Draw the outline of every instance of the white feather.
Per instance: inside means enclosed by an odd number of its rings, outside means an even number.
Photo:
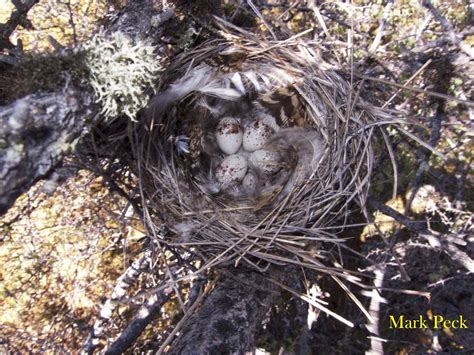
[[[159,115],[165,112],[170,105],[182,99],[191,93],[206,85],[212,76],[212,69],[206,65],[201,65],[191,70],[183,77],[171,84],[169,88],[154,98],[148,108],[151,115]]]
[[[230,89],[224,88],[220,86],[216,86],[214,82],[212,85],[208,85],[199,89],[198,91],[204,94],[227,100],[233,101],[239,99],[242,95],[241,93],[234,89]]]
[[[272,86],[270,81],[268,77],[266,75],[260,74],[259,75],[264,83],[265,87],[266,90],[270,90]]]
[[[239,73],[235,73],[231,75],[230,79],[238,91],[244,96],[246,91],[242,81],[241,77]]]
[[[270,127],[276,132],[277,132],[280,130],[280,126],[277,124],[276,119],[272,116],[264,112],[259,112],[256,114],[256,118],[260,120],[265,124]]]
[[[186,75],[170,86],[170,87],[167,91],[172,92],[176,95],[176,101],[181,99],[190,93],[197,90],[201,87],[207,85],[208,81],[212,76],[211,69],[208,65],[198,67],[192,70]]]
[[[231,82],[228,77],[224,77],[223,82],[223,87],[227,88],[231,88]]]
[[[253,84],[257,92],[261,92],[262,90],[262,88],[259,82],[255,73],[256,72],[249,72],[244,72],[243,75],[245,75],[249,81]]]
[[[286,86],[294,82],[295,78],[292,76],[286,71],[278,68],[274,68],[271,72],[270,70],[269,75],[273,82],[277,84],[279,86]]]
[[[204,108],[210,112],[213,116],[219,116],[221,115],[222,107],[219,105],[211,106],[207,100],[203,97],[201,97],[198,102],[197,105],[198,105]]]

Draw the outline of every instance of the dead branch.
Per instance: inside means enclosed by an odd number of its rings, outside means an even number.
[[[374,54],[377,49],[384,34],[384,30],[386,25],[388,21],[388,17],[390,16],[394,3],[394,0],[389,0],[386,5],[384,9],[384,10],[376,36],[369,49],[369,53]]]
[[[123,353],[133,345],[146,327],[148,325],[157,317],[164,303],[168,301],[172,292],[165,290],[162,292],[158,292],[152,295],[140,309],[139,309],[134,318],[120,335],[105,352],[106,355],[119,354]]]
[[[457,244],[463,245],[465,243],[462,238],[464,236],[456,236],[454,237],[446,234],[442,234],[429,229],[425,223],[420,221],[413,221],[402,214],[381,202],[373,198],[368,198],[367,202],[371,206],[386,215],[393,218],[398,222],[406,227],[410,231],[417,233],[429,243],[431,247],[441,250],[453,260],[457,262],[471,272],[474,271],[474,260],[466,253],[458,248]]]
[[[441,25],[444,32],[446,32],[451,43],[456,46],[462,51],[470,57],[471,59],[474,58],[474,50],[461,39],[463,38],[457,35],[452,24],[434,7],[431,0],[423,0],[422,4],[432,15],[436,20]]]
[[[15,47],[10,41],[9,39],[11,35],[19,25],[26,29],[31,29],[33,24],[27,19],[27,15],[29,11],[39,0],[26,0],[22,1],[18,0],[12,0],[12,2],[16,8],[11,15],[8,21],[4,24],[0,24],[0,52],[4,49],[11,49]]]
[[[185,324],[180,336],[173,345],[171,353],[176,354],[199,353],[242,353],[253,350],[256,332],[267,310],[278,295],[277,288],[257,273],[246,273],[242,272],[234,276],[224,276],[205,300],[200,310],[190,317],[189,321]]]
[[[407,217],[390,207],[386,205],[382,202],[372,197],[368,197],[367,201],[370,206],[378,210],[384,214],[394,219],[398,222],[403,225],[409,230],[413,232],[418,232],[427,231],[426,223],[422,221],[414,221]]]
[[[412,183],[412,191],[406,205],[405,213],[406,215],[410,211],[411,205],[421,185],[422,180],[425,174],[429,169],[429,160],[432,154],[431,150],[424,150],[421,154],[423,156]],[[429,145],[435,148],[437,146],[438,142],[441,137],[441,130],[442,122],[446,119],[446,115],[444,109],[444,105],[440,104],[437,109],[436,113],[432,119],[431,135],[429,141]]]
[[[68,91],[45,94],[41,93],[29,95],[7,106],[0,107],[0,143],[2,147],[0,154],[0,214],[4,214],[20,194],[28,190],[31,185],[41,178],[47,176],[62,160],[64,156],[74,148],[78,140],[84,133],[87,121],[91,119],[94,114],[93,110],[81,105],[79,93]]]
[[[125,297],[127,290],[136,282],[138,278],[146,269],[150,267],[152,252],[149,248],[141,258],[134,261],[117,280],[117,283],[111,296],[104,304],[101,309],[99,317],[96,321],[91,329],[88,337],[84,346],[85,353],[92,354],[99,344],[99,339],[103,334],[106,326],[112,318],[113,311],[115,310],[118,305],[118,301]],[[123,344],[123,340],[120,340],[119,345]],[[124,337],[128,339],[126,334]],[[152,308],[155,303],[152,303]]]

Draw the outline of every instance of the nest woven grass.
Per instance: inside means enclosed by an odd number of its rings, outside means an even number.
[[[151,104],[142,130],[134,135],[134,151],[138,174],[150,224],[160,230],[158,238],[169,246],[198,254],[205,260],[204,268],[222,264],[245,264],[262,272],[272,265],[297,265],[341,276],[345,270],[335,267],[333,251],[345,248],[345,240],[339,236],[354,206],[364,209],[372,169],[374,150],[373,131],[384,115],[380,109],[369,104],[350,82],[350,72],[344,72],[330,55],[321,51],[316,43],[305,43],[296,37],[280,42],[262,40],[245,31],[223,28],[225,39],[209,41],[179,57],[162,77],[162,86]],[[241,187],[221,188],[215,177],[215,169],[224,156],[215,146],[215,129],[220,119],[228,115],[242,117],[273,117],[278,127],[266,145],[266,149],[277,152],[281,158],[279,171],[252,192],[243,192]]]

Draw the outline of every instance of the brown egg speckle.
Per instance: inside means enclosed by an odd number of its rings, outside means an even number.
[[[224,153],[229,155],[234,154],[239,150],[242,144],[243,136],[243,132],[240,120],[232,117],[224,117],[217,126],[215,134],[217,143],[219,147]]]
[[[256,150],[261,149],[273,134],[274,132],[272,128],[260,120],[256,120],[251,123],[246,129],[243,136],[243,148],[247,151],[252,152]]]
[[[248,168],[248,164],[246,158],[238,154],[234,154],[227,157],[220,163],[216,170],[216,176],[217,180],[224,188],[235,182],[240,182],[245,176]]]

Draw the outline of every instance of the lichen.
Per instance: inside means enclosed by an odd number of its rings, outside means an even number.
[[[134,121],[138,111],[145,106],[148,98],[144,91],[153,85],[161,69],[159,58],[155,53],[155,47],[143,40],[136,40],[134,44],[128,36],[120,32],[116,32],[110,35],[100,34],[93,37],[84,47],[86,51],[86,64],[90,72],[89,83],[94,90],[96,97],[96,102],[102,106],[102,114],[106,120],[111,120],[120,115],[125,115]]]

